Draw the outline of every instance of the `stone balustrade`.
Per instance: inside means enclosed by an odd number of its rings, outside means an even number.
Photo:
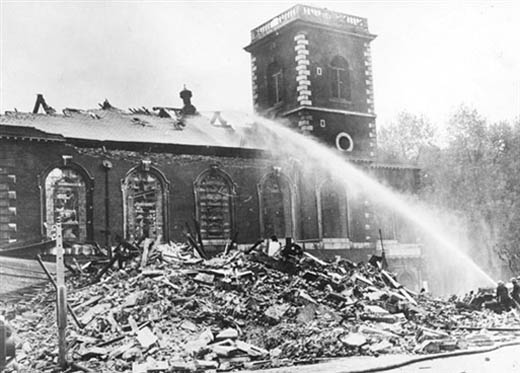
[[[319,8],[303,5],[296,5],[291,8],[259,26],[251,31],[251,41],[254,42],[294,20],[300,19],[332,26],[346,28],[353,28],[363,32],[368,33],[368,24],[366,19],[360,17],[332,11],[323,8]]]

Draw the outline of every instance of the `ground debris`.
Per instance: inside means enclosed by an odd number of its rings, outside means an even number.
[[[462,307],[455,301],[443,301],[409,291],[396,281],[392,274],[371,265],[355,264],[346,260],[329,263],[308,254],[290,261],[274,259],[256,251],[249,253],[234,251],[209,259],[201,259],[186,245],[172,243],[157,245],[147,241],[147,251],[127,261],[122,269],[110,268],[92,284],[92,273],[85,270],[69,280],[69,292],[72,306],[83,324],[81,329],[71,322],[68,326],[69,355],[89,369],[98,372],[188,372],[267,368],[315,361],[319,358],[327,358],[388,353],[432,353],[487,346],[517,338],[514,333],[492,332],[495,327],[520,328],[520,319],[515,310],[498,314],[489,311]],[[53,287],[49,286],[29,299],[25,298],[0,305],[3,314],[9,315],[19,341],[18,365],[26,371],[52,371],[56,363],[56,325]]]

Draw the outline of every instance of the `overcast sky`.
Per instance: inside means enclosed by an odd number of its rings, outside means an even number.
[[[179,92],[184,84],[194,92],[193,102],[199,110],[229,110],[252,111],[250,68],[249,54],[242,49],[250,42],[250,30],[292,6],[295,2],[253,2],[73,1],[1,1],[0,29],[0,110],[31,111],[37,93],[43,93],[49,104],[59,110],[66,108],[94,108],[106,98],[116,107],[180,106]],[[426,115],[439,124],[461,103],[472,105],[491,120],[509,120],[520,116],[520,1],[440,2],[406,1],[364,1],[318,2],[304,3],[368,18],[370,31],[378,36],[372,44],[375,104],[379,124],[383,124],[403,110]]]

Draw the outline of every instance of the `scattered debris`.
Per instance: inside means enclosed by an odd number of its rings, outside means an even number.
[[[84,328],[71,323],[69,327],[69,353],[73,360],[80,361],[88,369],[98,372],[160,372],[221,371],[266,368],[314,361],[318,358],[330,358],[357,355],[378,355],[384,353],[433,353],[491,345],[514,339],[520,329],[520,320],[515,310],[497,314],[489,310],[460,306],[460,301],[442,301],[411,292],[398,283],[391,273],[378,267],[341,260],[329,263],[310,255],[278,259],[269,257],[260,250],[229,251],[211,259],[199,258],[204,249],[194,237],[191,244],[155,244],[147,240],[140,246],[127,246],[138,253],[128,257],[122,268],[108,259],[73,264],[77,268],[85,268],[69,278],[69,302]],[[9,318],[21,341],[17,358],[20,368],[25,371],[52,371],[56,360],[55,290],[49,285],[45,291],[40,291],[29,300],[25,297],[6,303],[0,303],[0,310]]]
[[[112,106],[108,100],[109,99],[105,99],[103,103],[98,103],[99,107],[103,110],[109,110],[114,109],[116,108]]]

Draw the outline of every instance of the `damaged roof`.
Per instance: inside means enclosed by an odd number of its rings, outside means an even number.
[[[7,111],[4,115],[0,115],[0,138],[23,139],[41,141],[60,141],[71,140],[139,144],[177,145],[201,147],[205,149],[243,149],[248,152],[269,150],[269,145],[262,133],[258,132],[257,117],[244,113],[228,111],[198,112],[190,102],[191,92],[185,89],[181,93],[184,103],[184,108],[154,107],[150,110],[144,107],[126,111],[113,107],[107,100],[97,109],[86,110],[66,108],[59,114],[45,102],[43,95],[39,94],[33,112]],[[394,169],[416,169],[416,166],[401,164],[381,164],[369,158],[350,155],[346,156],[351,162],[368,164],[372,167]],[[44,108],[45,114],[38,113],[40,107]]]
[[[34,132],[58,135],[68,138],[88,140],[190,145],[201,146],[217,146],[258,149],[258,147],[246,141],[245,136],[234,130],[232,120],[233,114],[227,115],[227,119],[219,112],[203,113],[199,115],[187,116],[180,116],[177,109],[167,108],[158,108],[158,112],[153,112],[146,109],[133,110],[129,112],[114,108],[104,109],[81,110],[77,109],[64,109],[62,114],[39,114],[20,112],[8,112],[0,116],[0,123],[5,128],[9,127],[12,133],[17,126],[32,128]],[[235,120],[244,120],[240,119],[235,116]]]

